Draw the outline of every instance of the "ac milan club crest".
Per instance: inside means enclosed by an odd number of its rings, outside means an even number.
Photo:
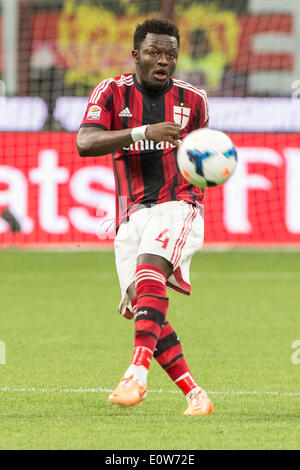
[[[188,108],[180,106],[173,106],[173,114],[174,122],[180,125],[182,130],[183,129],[186,127],[186,126],[188,122],[190,114],[190,108]]]

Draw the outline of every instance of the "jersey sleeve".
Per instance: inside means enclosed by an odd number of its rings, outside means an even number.
[[[112,112],[113,94],[113,89],[112,84],[113,80],[109,79],[103,81],[98,85],[94,89],[90,95],[87,107],[80,127],[84,127],[91,126],[98,127],[104,130],[111,130],[112,117],[111,110]]]
[[[207,95],[205,91],[206,90],[201,89],[201,96],[200,115],[200,128],[208,127],[209,119],[208,104]]]
[[[194,88],[193,93],[194,102],[193,111],[193,117],[189,126],[189,132],[202,128],[208,127],[209,119],[208,106],[207,95],[204,89],[198,88]]]

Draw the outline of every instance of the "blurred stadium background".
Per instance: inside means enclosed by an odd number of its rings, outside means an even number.
[[[206,89],[209,97],[210,127],[227,131],[238,147],[239,163],[236,173],[225,187],[206,190],[206,246],[300,246],[300,3],[293,0],[225,0],[221,1],[159,0],[146,1],[120,0],[1,0],[0,8],[0,247],[89,246],[97,247],[110,246],[113,239],[114,197],[114,181],[110,157],[80,159],[75,146],[76,135],[91,89],[104,78],[132,71],[131,53],[133,28],[147,17],[166,17],[175,21],[181,30],[182,43],[176,76]]]

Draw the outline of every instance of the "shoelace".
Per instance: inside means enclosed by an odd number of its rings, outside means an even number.
[[[206,394],[202,392],[204,391],[202,390],[200,391],[198,391],[195,395],[191,397],[191,403],[194,405],[196,405],[202,401],[203,401],[203,400],[206,396]]]
[[[130,385],[133,378],[131,377],[133,376],[126,378],[125,377],[122,381],[122,388],[129,388]]]

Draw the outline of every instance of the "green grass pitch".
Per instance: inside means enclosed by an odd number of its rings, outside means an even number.
[[[120,316],[116,310],[120,295],[112,252],[43,252],[1,251],[0,256],[0,338],[2,342],[0,372],[0,449],[138,449],[155,450],[236,449],[298,449],[300,440],[300,352],[292,348],[292,343],[300,338],[299,322],[300,300],[300,252],[201,252],[194,257],[191,268],[192,295],[187,297],[171,292],[168,317],[182,341],[184,352],[194,376],[210,394],[215,408],[214,415],[202,417],[182,416],[186,406],[185,399],[163,370],[153,361],[149,374],[149,393],[144,405],[129,409],[110,408],[106,402],[109,391],[115,387],[128,365],[133,345],[133,323]]]

